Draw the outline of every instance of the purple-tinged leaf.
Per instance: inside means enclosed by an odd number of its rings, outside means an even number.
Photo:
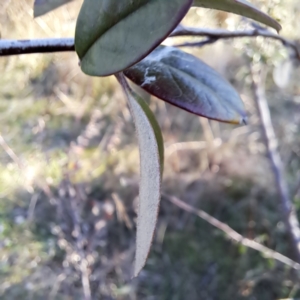
[[[219,121],[238,124],[245,123],[246,117],[243,103],[240,97],[233,87],[218,73],[199,59],[176,48],[163,46],[159,46],[153,52],[140,62],[124,71],[125,75],[136,84],[151,94],[163,100],[180,108],[195,114]]]

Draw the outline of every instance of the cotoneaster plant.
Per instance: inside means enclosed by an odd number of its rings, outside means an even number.
[[[164,160],[164,148],[162,135],[158,124],[152,112],[140,96],[133,92],[128,83],[126,77],[134,83],[152,95],[185,110],[197,115],[216,120],[236,124],[242,124],[247,120],[243,103],[235,89],[214,70],[199,59],[176,48],[160,45],[175,29],[192,6],[221,10],[241,15],[247,17],[271,27],[278,31],[282,28],[276,21],[256,8],[250,3],[244,0],[84,0],[77,21],[75,36],[75,49],[80,61],[81,70],[87,75],[100,77],[114,75],[122,87],[126,96],[135,125],[139,143],[140,157],[140,184],[134,276],[137,276],[146,263],[155,230],[161,194],[161,188]],[[36,0],[34,4],[34,16],[38,17],[72,0]]]

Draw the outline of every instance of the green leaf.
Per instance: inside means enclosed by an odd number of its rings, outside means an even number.
[[[34,17],[38,17],[43,15],[67,3],[73,1],[71,0],[35,0],[34,5]]]
[[[272,18],[258,9],[252,4],[245,0],[194,0],[193,6],[208,8],[225,11],[241,15],[259,22],[269,26],[279,31],[281,30],[281,25],[276,21]]]
[[[124,72],[127,77],[142,88],[151,94],[171,104],[195,114],[220,121],[238,124],[245,123],[246,116],[243,103],[235,89],[218,73],[199,59],[176,48],[163,46],[160,46],[144,59]]]
[[[124,88],[132,116],[134,120],[139,143],[140,157],[140,180],[139,203],[137,226],[136,253],[135,258],[134,276],[137,276],[145,264],[149,253],[152,242],[157,221],[161,194],[161,184],[163,168],[164,154],[164,149],[163,140],[160,128],[153,114],[146,103],[136,94],[130,89],[123,74],[118,74],[117,78]]]
[[[75,36],[75,49],[81,61],[81,67],[83,72],[89,75],[96,76],[105,76],[117,73],[134,64],[143,58],[164,40],[172,31],[186,14],[192,4],[193,0],[174,0],[170,1],[164,0],[85,0],[82,6],[77,22]]]

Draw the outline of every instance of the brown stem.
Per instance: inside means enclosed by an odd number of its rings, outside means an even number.
[[[49,39],[45,39],[23,40],[10,40],[0,39],[0,56],[17,55],[24,54],[43,53],[62,52],[71,51],[75,51],[74,40],[73,38],[53,38]]]
[[[249,37],[255,37],[260,36],[280,41],[284,46],[292,49],[294,53],[295,58],[300,59],[300,51],[296,43],[266,29],[262,28],[258,28],[242,31],[241,30],[235,31],[231,31],[220,29],[214,29],[200,28],[186,27],[179,25],[170,35],[170,37],[187,36],[200,36],[208,38],[204,41],[193,43],[186,43],[179,46],[199,46],[214,42],[220,39],[227,39]],[[0,56],[14,55],[36,53],[45,53],[69,51],[75,51],[74,38],[54,38],[52,39],[19,40],[10,40],[0,39]]]

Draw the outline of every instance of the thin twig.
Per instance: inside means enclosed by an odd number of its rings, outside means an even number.
[[[220,39],[226,39],[250,37],[256,37],[260,36],[280,41],[283,45],[292,49],[296,58],[300,60],[300,51],[296,43],[266,29],[262,28],[256,28],[249,30],[243,30],[231,31],[220,29],[211,29],[203,28],[185,27],[180,25],[171,33],[170,37],[187,36],[200,36],[207,37],[207,39],[201,42],[201,45],[214,42]],[[54,52],[71,51],[75,51],[74,38],[55,38],[53,39],[18,40],[0,40],[0,56],[15,55],[22,54]],[[182,44],[192,46],[194,43]]]
[[[296,43],[266,29],[262,28],[255,28],[248,30],[244,30],[230,31],[222,29],[215,29],[199,28],[178,26],[171,34],[170,37],[187,36],[201,36],[210,38],[211,40],[226,39],[238,38],[249,37],[257,37],[259,36],[276,40],[280,41],[284,46],[292,49],[294,53],[296,59],[300,59],[300,50]],[[179,45],[177,46],[192,46],[196,43],[187,43]]]
[[[207,37],[203,39],[204,40],[193,42],[187,42],[179,44],[175,44],[174,47],[204,47],[204,46],[212,44],[218,41],[221,38]]]
[[[87,256],[84,250],[84,233],[82,232],[81,225],[82,221],[78,209],[79,204],[81,199],[76,198],[79,193],[76,191],[76,196],[70,198],[70,212],[73,223],[73,234],[76,242],[75,245],[77,252],[80,257],[80,263],[79,267],[81,274],[81,280],[84,296],[84,300],[91,300],[92,296],[90,283],[89,276],[89,267],[88,262],[86,256]]]
[[[10,158],[17,164],[20,169],[23,167],[22,163],[19,158],[15,153],[9,146],[1,134],[0,132],[0,145]]]
[[[281,254],[261,244],[249,239],[244,237],[226,224],[218,220],[201,209],[197,209],[187,204],[176,197],[167,195],[163,195],[165,199],[166,199],[175,205],[182,209],[199,217],[213,226],[224,232],[226,235],[238,243],[246,247],[251,248],[260,252],[265,256],[276,260],[297,270],[300,270],[300,264]]]
[[[32,197],[31,198],[30,204],[28,210],[27,215],[28,215],[27,219],[30,223],[31,222],[33,221],[34,213],[36,206],[38,200],[41,194],[39,191],[38,193],[34,193]]]
[[[270,112],[265,93],[262,77],[259,70],[255,72],[252,68],[253,87],[255,100],[260,119],[265,144],[267,148],[267,153],[269,157],[276,183],[276,187],[278,191],[281,209],[289,235],[291,236],[292,244],[295,250],[295,253],[297,257],[297,261],[300,262],[300,233],[299,222],[297,217],[295,208],[290,198],[287,184],[285,180],[281,157],[278,151],[278,144],[272,123]]]

